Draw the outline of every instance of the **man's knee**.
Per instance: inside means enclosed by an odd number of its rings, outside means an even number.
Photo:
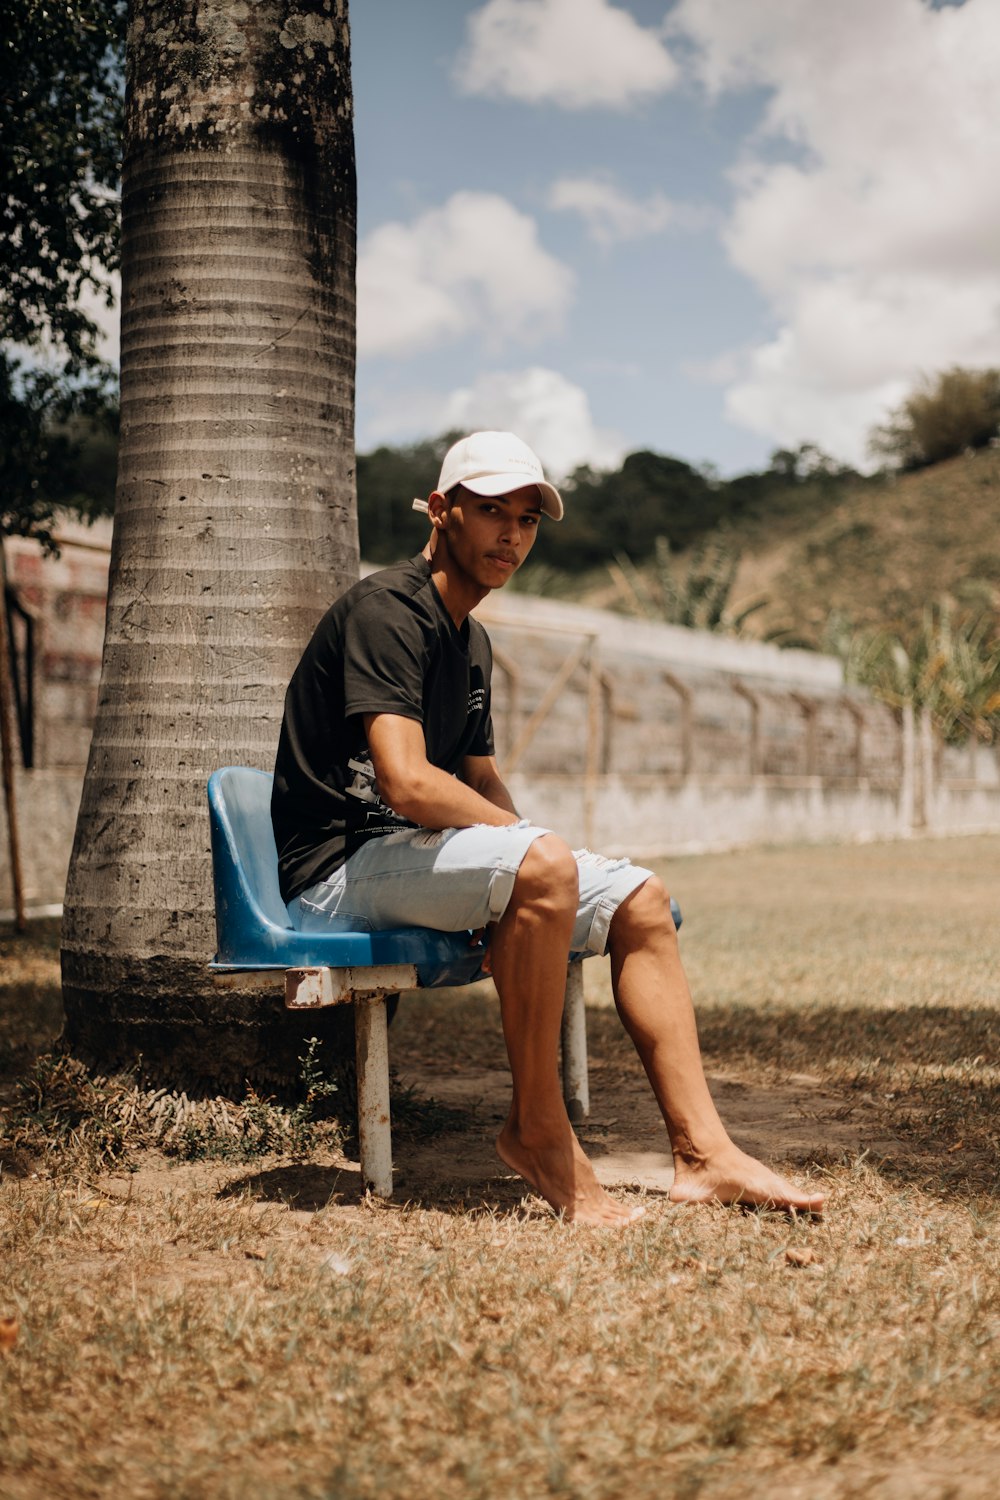
[[[579,897],[579,877],[575,856],[567,844],[556,835],[546,834],[534,840],[523,857],[515,882],[512,900],[520,902],[543,902],[554,907],[576,909]]]
[[[650,877],[624,900],[616,912],[611,925],[611,937],[627,941],[630,946],[637,946],[655,936],[675,936],[676,930],[670,906],[669,895],[662,881],[655,875]]]

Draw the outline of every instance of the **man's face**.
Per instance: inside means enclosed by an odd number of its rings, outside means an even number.
[[[526,558],[534,543],[541,515],[541,500],[536,486],[530,485],[496,497],[480,496],[460,485],[441,514],[450,559],[467,581],[484,590],[502,587]]]

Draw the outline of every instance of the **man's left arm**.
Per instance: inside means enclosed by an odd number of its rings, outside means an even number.
[[[485,756],[468,756],[462,761],[461,780],[495,806],[520,817],[514,805],[509,792],[500,776],[494,755]]]

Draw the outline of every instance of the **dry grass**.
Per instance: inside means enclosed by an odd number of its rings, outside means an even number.
[[[172,1165],[140,1152],[133,1174],[95,1176],[71,1152],[0,1188],[0,1491],[4,1496],[269,1497],[439,1496],[674,1496],[945,1497],[993,1496],[1000,1441],[997,1092],[1000,850],[986,839],[860,848],[768,851],[681,861],[666,872],[685,909],[685,957],[702,998],[703,1033],[712,1071],[773,1086],[802,1073],[898,1143],[891,1156],[833,1153],[818,1127],[810,1174],[827,1182],[832,1208],[822,1225],[715,1209],[677,1209],[655,1194],[635,1229],[611,1236],[560,1225],[498,1173],[452,1193],[428,1186],[408,1204],[385,1208],[359,1201],[349,1164],[328,1146],[299,1166],[289,1159]],[[443,1069],[456,1057],[466,1069],[499,1067],[496,1011],[460,995],[403,1010],[393,1044]],[[598,972],[590,1015],[599,1113],[625,1109],[627,1057]],[[282,1200],[305,1182],[298,1208]]]
[[[733,596],[736,604],[764,592],[772,603],[750,622],[751,630],[764,631],[782,622],[806,638],[820,642],[832,607],[859,626],[910,630],[918,627],[927,604],[945,595],[968,606],[982,597],[982,584],[992,587],[994,608],[1000,589],[1000,555],[991,540],[995,530],[997,488],[1000,483],[1000,450],[986,449],[880,483],[845,487],[833,507],[808,495],[798,498],[798,511],[765,520],[741,517],[732,527],[732,540],[745,551]],[[980,581],[970,595],[970,580]]]

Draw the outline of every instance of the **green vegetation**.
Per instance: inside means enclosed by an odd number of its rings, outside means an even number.
[[[764,599],[750,601],[734,614],[730,610],[730,598],[740,561],[740,553],[722,534],[702,539],[693,546],[686,558],[683,571],[679,570],[669,542],[665,537],[656,537],[655,566],[644,574],[625,553],[617,553],[608,570],[621,589],[626,607],[638,615],[689,628],[741,635],[747,620],[767,603]]]
[[[874,431],[871,450],[879,457],[887,458],[906,470],[923,468],[972,450],[983,448],[1000,435],[1000,369],[975,370],[953,367],[932,378],[925,378],[883,425]]]
[[[532,566],[543,564],[574,576],[596,569],[603,571],[611,558],[620,551],[639,564],[654,556],[658,537],[680,552],[739,520],[767,525],[772,519],[801,514],[816,516],[831,505],[844,481],[861,481],[851,470],[841,468],[810,444],[795,451],[776,451],[767,470],[725,480],[674,457],[643,451],[629,454],[617,471],[601,472],[581,467],[565,482],[566,516],[558,527],[543,526],[533,553]],[[389,563],[420,549],[427,536],[426,520],[411,511],[412,497],[425,497],[436,484],[442,456],[457,434],[446,434],[437,439],[399,448],[381,447],[357,459],[358,507],[362,555],[375,563]]]
[[[125,0],[24,0],[4,6],[0,49],[0,269],[0,534],[35,534],[48,544],[55,509],[62,506],[88,517],[110,509],[106,477],[80,476],[94,450],[108,452],[113,474],[113,430],[117,420],[113,373],[96,354],[97,325],[79,304],[83,292],[110,298],[108,274],[117,268]],[[26,361],[20,351],[29,350],[38,364]]]
[[[26,368],[0,355],[0,535],[33,535],[50,548],[58,510],[66,510],[86,520],[112,513],[117,455],[118,408],[106,381],[70,388],[61,374],[38,368]]]
[[[66,356],[69,376],[95,364],[95,325],[79,305],[80,294],[87,289],[107,295],[107,275],[118,263],[118,203],[122,118],[122,79],[125,0],[21,0],[4,6],[3,40],[0,44],[0,179],[3,183],[0,213],[0,342],[39,348],[51,343]]]
[[[918,628],[905,637],[883,630],[851,631],[834,619],[827,640],[827,647],[843,657],[848,680],[869,687],[875,695],[894,708],[908,707],[916,711],[927,710],[945,743],[962,743],[972,737],[989,744],[1000,742],[1000,618],[992,611],[968,614],[955,618],[948,604],[927,609]]]

